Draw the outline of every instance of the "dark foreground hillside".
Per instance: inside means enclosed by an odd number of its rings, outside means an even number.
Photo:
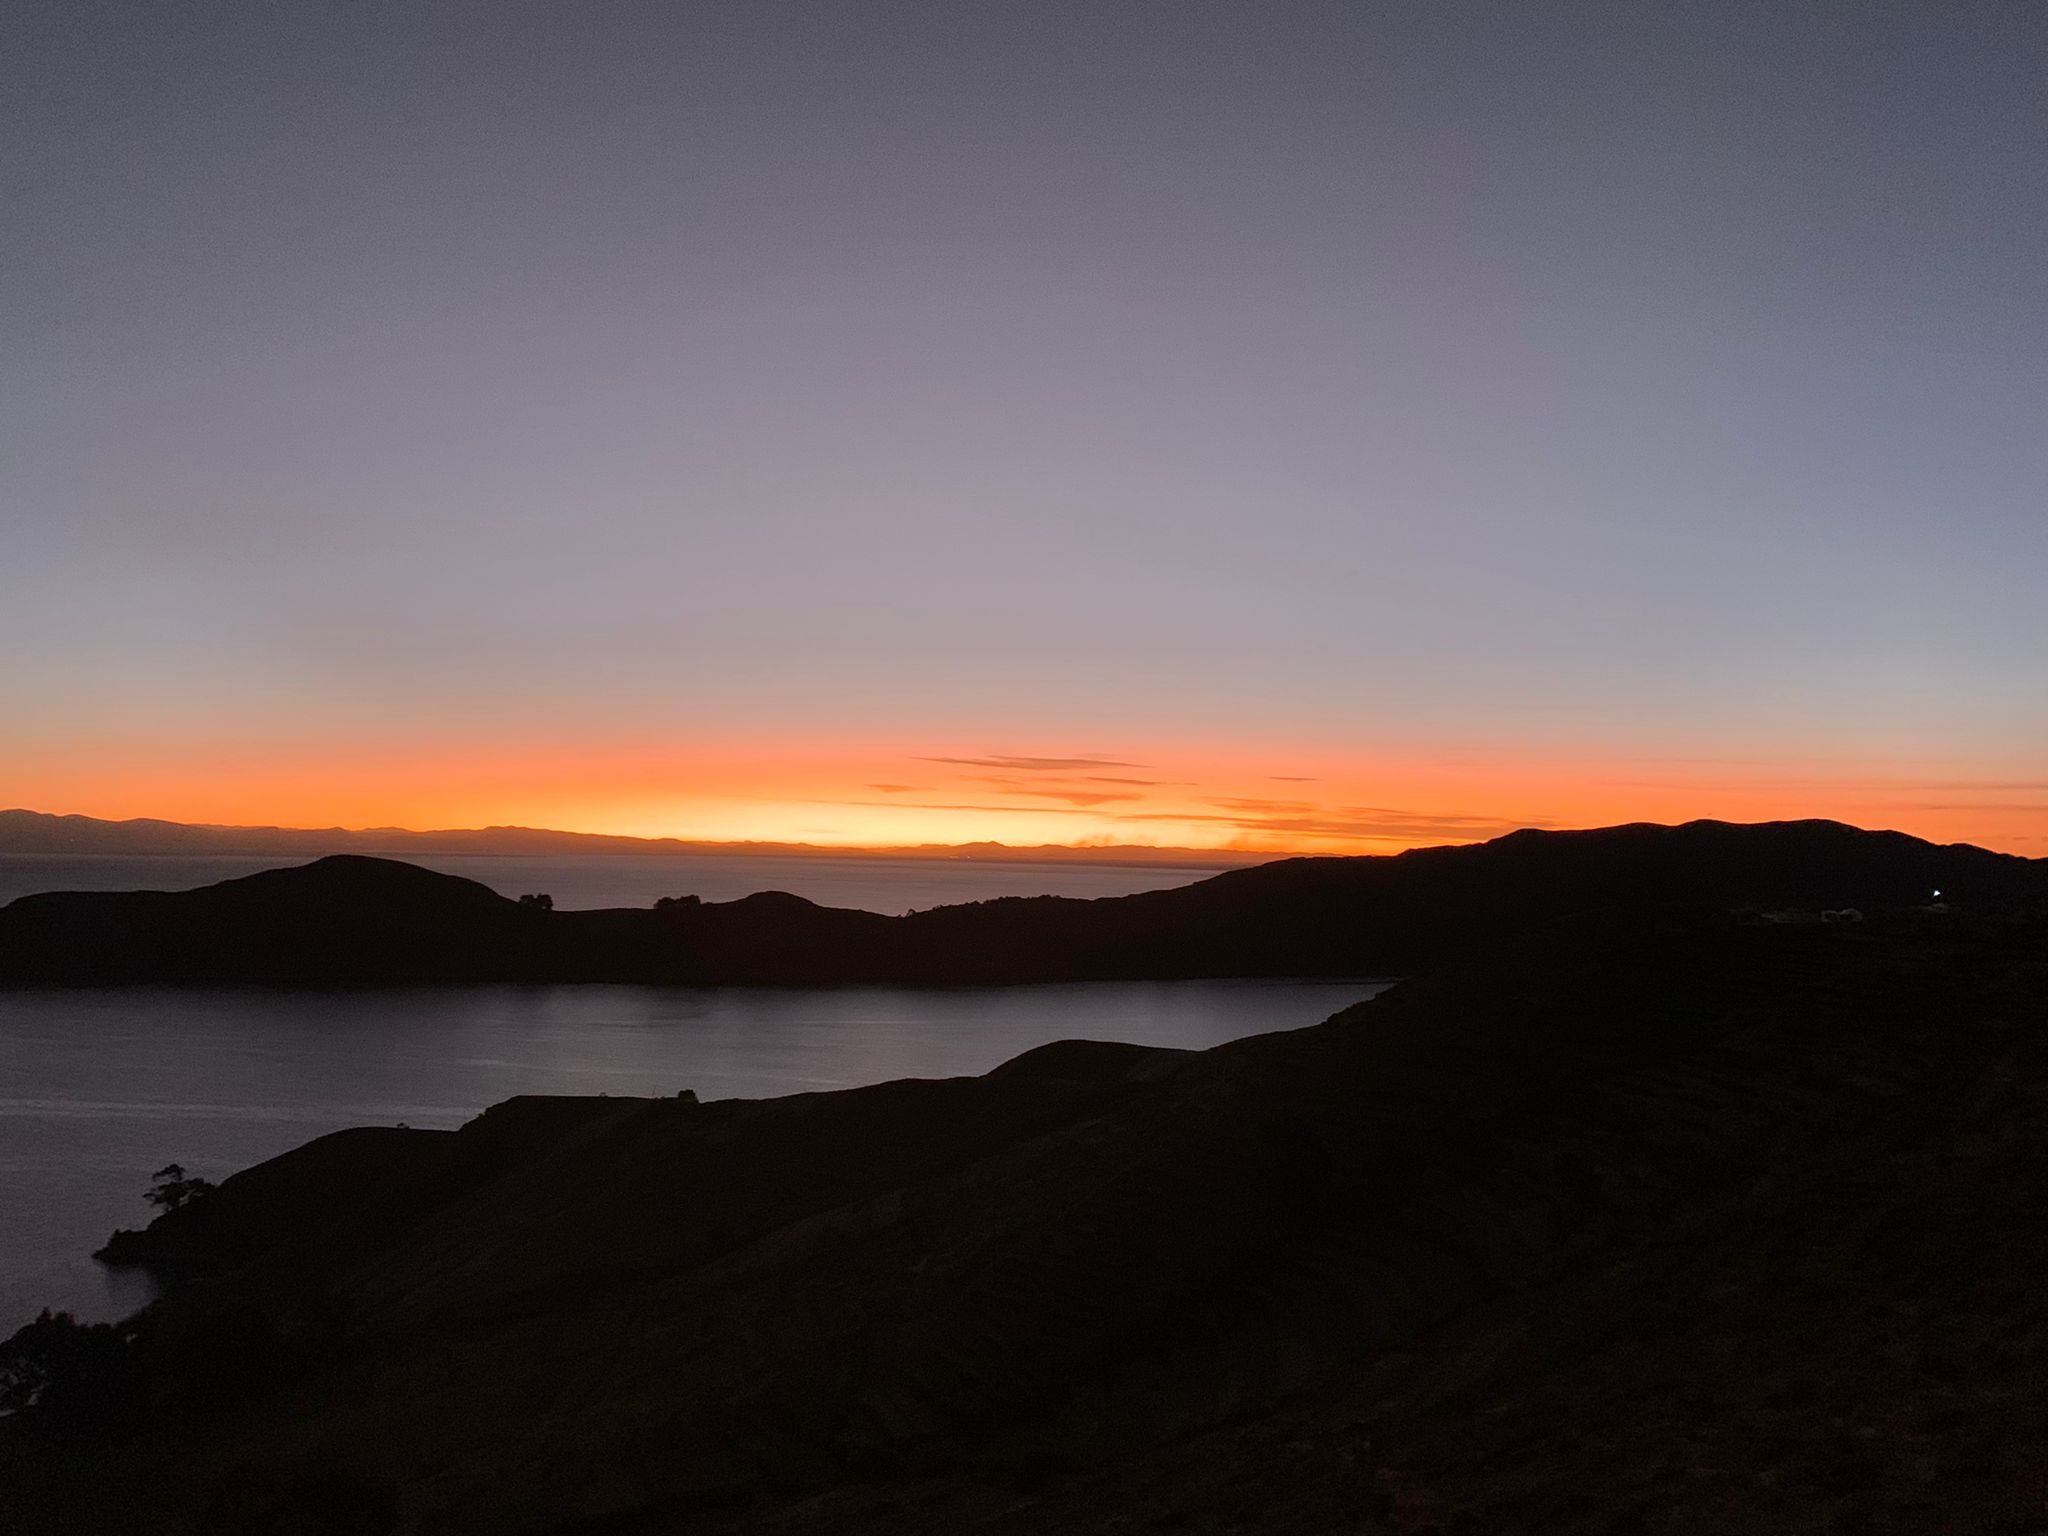
[[[541,1532],[1902,1532],[2039,1530],[2048,1486],[2048,956],[2039,922],[1926,922],[1875,928],[1696,925],[1620,938],[1601,923],[1565,923],[1306,1029],[1190,1054],[1077,1043],[1043,1048],[982,1077],[760,1101],[511,1100],[457,1132],[345,1131],[242,1174],[134,1242],[174,1283],[129,1340],[47,1326],[11,1348],[51,1369],[41,1406],[0,1426],[0,1525],[11,1530]]]
[[[86,985],[112,982],[330,984],[508,981],[604,981],[696,984],[983,983],[1101,979],[1410,973],[1534,924],[1571,917],[1619,922],[1724,916],[1735,910],[1907,909],[1941,898],[1963,912],[2048,902],[2048,863],[1819,821],[1738,826],[1704,821],[1673,827],[1639,825],[1578,832],[1519,832],[1482,845],[1417,850],[1385,857],[1287,859],[1173,889],[1106,899],[1008,898],[896,917],[824,907],[774,891],[724,903],[673,900],[653,909],[549,912],[504,898],[482,885],[388,860],[342,855],[186,892],[52,893],[24,897],[0,909],[0,985]]]

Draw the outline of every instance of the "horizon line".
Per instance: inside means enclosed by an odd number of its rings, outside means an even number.
[[[981,858],[990,861],[1137,865],[1220,870],[1294,858],[1392,857],[1388,854],[1333,854],[1317,849],[1254,849],[1142,844],[1009,844],[990,839],[955,844],[863,845],[757,840],[731,841],[584,831],[506,823],[467,828],[315,827],[177,821],[158,817],[105,818],[77,812],[46,812],[18,806],[0,808],[0,857],[64,854],[167,856],[181,853],[261,856],[266,854],[389,853],[436,850],[318,847],[318,839],[482,840],[517,837],[606,845],[613,851],[651,856],[857,857],[930,859]],[[291,839],[300,846],[268,849],[249,847],[22,847],[5,835],[11,818],[47,826],[77,822],[110,832],[146,833],[150,829],[215,836],[225,840]],[[1469,846],[1532,831],[1566,834],[1652,826],[1674,828],[1698,824],[1769,826],[1821,821],[1861,832],[1927,840],[1895,828],[1869,827],[1825,817],[1790,817],[1743,823],[1708,816],[1665,822],[1640,820],[1576,828],[1525,826],[1484,838],[1461,839],[1407,848]],[[534,849],[473,847],[438,849],[486,857],[533,853]],[[1965,842],[1935,846],[1969,847],[2031,861],[2031,856]]]
[[[1011,844],[990,838],[959,843],[847,844],[778,840],[715,840],[672,835],[654,836],[501,823],[472,827],[414,828],[394,825],[305,827],[266,823],[190,822],[151,816],[110,818],[75,812],[54,812],[16,806],[0,808],[0,818],[31,818],[38,823],[81,823],[110,831],[146,835],[151,829],[253,839],[273,837],[301,840],[325,838],[486,839],[521,836],[620,845],[619,851],[654,855],[691,853],[718,856],[844,856],[942,858],[976,852],[990,858],[1013,857],[1022,862],[1037,856],[1062,862],[1154,863],[1204,867],[1236,866],[1312,854],[1308,849],[1253,849],[1134,843],[1063,843]],[[0,855],[17,856],[27,853],[184,852],[188,849],[11,848],[0,838]]]

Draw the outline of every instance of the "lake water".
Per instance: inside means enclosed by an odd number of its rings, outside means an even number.
[[[1190,883],[1218,872],[1216,868],[866,856],[730,854],[435,855],[408,852],[395,856],[421,866],[479,881],[508,896],[545,891],[559,908],[646,907],[662,896],[694,894],[707,901],[727,901],[763,890],[783,890],[825,905],[890,913],[1012,895],[1117,896]],[[309,861],[306,857],[271,855],[65,855],[0,855],[0,905],[24,894],[56,890],[179,890]]]
[[[488,987],[322,993],[131,988],[64,992],[0,992],[0,1338],[47,1304],[94,1320],[121,1316],[148,1300],[147,1282],[131,1272],[105,1271],[88,1257],[116,1226],[140,1226],[151,1213],[140,1197],[154,1169],[170,1161],[214,1180],[335,1129],[369,1123],[452,1129],[490,1104],[521,1092],[668,1096],[687,1086],[706,1099],[837,1089],[899,1078],[976,1074],[1050,1040],[1081,1037],[1200,1049],[1254,1033],[1307,1026],[1384,988],[1373,982],[1206,981],[943,989],[689,989],[604,986]]]

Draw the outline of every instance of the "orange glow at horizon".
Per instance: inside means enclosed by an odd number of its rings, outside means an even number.
[[[1711,817],[1742,822],[1819,816],[2021,853],[2048,853],[2048,805],[2030,802],[2028,781],[1936,763],[1865,765],[1762,760],[1695,761],[1499,750],[1352,752],[1323,747],[1228,753],[1184,747],[1024,756],[950,747],[814,746],[776,741],[758,746],[620,747],[608,753],[465,743],[438,751],[249,747],[216,755],[131,747],[80,763],[49,759],[9,763],[0,796],[5,805],[61,813],[235,825],[445,828],[515,825],[642,837],[874,847],[995,841],[1015,845],[1138,845],[1267,853],[1368,853],[1485,839],[1520,826],[1573,827]]]

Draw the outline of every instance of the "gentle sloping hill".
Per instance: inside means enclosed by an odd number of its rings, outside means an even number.
[[[453,958],[473,972],[515,969],[539,917],[478,883],[387,860],[341,855],[299,868],[267,871],[187,892],[55,893],[22,897],[0,910],[0,976],[13,981],[266,981],[427,980],[446,974]]]
[[[1521,831],[1483,844],[1415,850],[1384,857],[1287,859],[1175,889],[1097,902],[1013,899],[946,908],[904,919],[919,955],[961,974],[1019,980],[1044,972],[1092,976],[1333,974],[1412,971],[1473,946],[1539,924],[1569,918],[1629,925],[1760,909],[1860,907],[1875,912],[1918,907],[1937,889],[1960,907],[2048,901],[2048,862],[1817,821],[1745,825],[1698,820],[1681,826],[1635,825],[1576,832]]]
[[[1353,975],[1412,971],[1499,935],[1565,917],[1627,925],[1748,908],[1853,906],[1883,913],[1923,905],[1937,888],[1960,909],[1980,911],[2048,901],[2048,863],[1814,821],[1744,826],[1701,821],[1678,827],[1634,826],[1575,833],[1521,832],[1481,845],[1363,858],[1285,860],[1169,890],[1093,901],[1046,897],[965,904],[896,918],[830,908],[772,891],[729,903],[676,903],[656,910],[552,913],[523,908],[473,883],[389,861],[344,855],[186,893],[45,894],[0,907],[0,984],[90,984],[109,981],[314,983],[515,980],[593,980],[704,983],[978,982],[1253,975]]]

